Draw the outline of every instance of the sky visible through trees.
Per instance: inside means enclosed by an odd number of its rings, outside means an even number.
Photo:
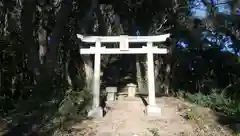
[[[213,31],[206,31],[202,32],[202,40],[206,40],[211,43],[214,43],[214,45],[222,46],[223,48],[222,47],[221,51],[227,51],[233,53],[235,53],[233,48],[231,47],[233,44],[232,40],[230,37],[223,33],[220,34],[221,36],[221,38],[217,37],[219,36],[219,33],[217,33]],[[203,2],[201,1],[203,0],[192,0],[194,1],[190,1],[189,7],[190,11],[190,14],[189,15],[195,18],[202,20],[207,18],[208,14],[207,8]],[[231,13],[231,9],[229,3],[231,1],[227,0],[212,0],[213,3],[217,12],[222,14],[231,16],[230,13]],[[187,47],[187,42],[183,41],[180,41],[176,44],[185,48]],[[237,52],[239,53],[236,53],[239,57],[240,53],[240,52]],[[240,8],[239,10],[239,14],[240,16]],[[212,44],[209,44],[210,47]],[[236,9],[237,10],[238,12],[238,9]]]

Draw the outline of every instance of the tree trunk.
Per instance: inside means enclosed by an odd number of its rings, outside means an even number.
[[[170,87],[171,87],[170,82],[171,84],[170,80],[171,82],[171,72],[174,65],[173,58],[174,56],[173,55],[175,51],[176,47],[175,49],[176,42],[174,41],[172,42],[175,44],[171,44],[169,48],[169,53],[167,54],[165,63],[166,65],[164,80],[164,86],[165,94],[168,95],[169,95]]]
[[[65,78],[68,84],[68,85],[72,86],[73,85],[72,82],[71,77],[70,79],[69,68],[69,63],[70,61],[69,58],[65,64]]]
[[[83,55],[82,57],[84,62],[84,66],[86,78],[86,89],[90,91],[92,91],[92,86],[93,82],[92,84],[93,78],[93,63],[92,56],[90,55]],[[85,15],[81,21],[82,30],[83,29],[88,28],[88,24],[92,17],[95,10],[98,6],[98,0],[92,0],[92,4],[89,10],[86,15]],[[100,15],[100,13],[97,13],[97,15]],[[100,11],[98,10],[97,10],[98,12]],[[86,30],[85,31],[86,33]]]
[[[170,81],[170,74],[171,68],[170,64],[167,64],[166,69],[166,73],[165,77],[166,75],[164,82],[164,93],[167,95],[169,95]]]
[[[7,8],[5,14],[4,18],[4,22],[3,35],[4,36],[6,37],[8,34],[7,30],[8,26],[8,15],[9,13]]]
[[[141,60],[139,55],[137,55],[136,58],[136,65],[137,77],[138,91],[141,93],[147,93],[147,92],[143,90],[146,90],[146,82],[143,81],[145,81],[144,78],[145,80],[144,67],[141,63],[142,60]]]
[[[48,51],[46,57],[47,57],[46,62],[47,69],[51,72],[56,68],[58,67],[57,64],[57,58],[58,54],[57,53],[59,46],[60,40],[62,37],[65,29],[64,27],[68,22],[68,17],[70,14],[72,10],[73,6],[73,0],[65,0],[61,2],[63,3],[62,4],[60,9],[56,16],[56,24],[54,28],[53,29],[52,33],[48,47]]]
[[[93,64],[92,57],[90,55],[86,55],[83,57],[85,62],[84,64],[86,77],[86,86],[87,90],[88,90],[92,91],[93,77],[94,72],[93,74],[94,70],[93,72]]]
[[[46,55],[47,49],[47,32],[46,30],[42,28],[42,27],[41,25],[38,31],[38,35],[39,49],[39,56],[40,64],[44,64],[44,60],[46,59],[44,59]]]
[[[28,58],[28,68],[34,72],[35,76],[38,75],[39,75],[39,59],[38,54],[37,47],[35,42],[33,32],[34,34],[35,25],[32,21],[34,20],[34,17],[36,9],[36,0],[25,0],[23,4],[22,14],[21,19],[21,24],[23,37],[24,43],[24,48],[27,52]]]
[[[154,73],[155,85],[155,89],[156,93],[161,93],[161,82],[160,78],[161,74],[160,75],[161,70],[160,72],[161,66],[162,62],[161,64],[161,57],[160,59],[161,56],[160,55],[156,55],[156,59],[155,57],[156,60],[153,62],[155,62],[154,67]]]

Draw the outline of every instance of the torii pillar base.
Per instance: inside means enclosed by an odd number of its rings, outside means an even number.
[[[161,108],[155,105],[147,105],[146,109],[145,110],[145,114],[150,117],[160,117],[162,115]]]
[[[96,119],[102,118],[103,116],[103,111],[102,107],[97,107],[93,109],[91,109],[88,113],[88,117]]]

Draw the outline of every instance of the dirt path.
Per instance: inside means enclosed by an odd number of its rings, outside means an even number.
[[[130,99],[120,100],[114,103],[108,104],[111,108],[104,118],[99,122],[99,126],[97,129],[97,136],[133,136],[134,134],[138,136],[156,136],[160,135],[169,136],[185,134],[193,134],[193,128],[187,123],[184,120],[177,112],[174,108],[169,107],[164,101],[158,101],[158,105],[162,107],[162,116],[157,118],[156,117],[152,118],[146,116],[144,113],[145,106],[140,98],[136,98],[134,99]]]
[[[184,102],[175,98],[167,97],[162,97],[156,99],[158,106],[162,108],[162,114],[159,118],[148,117],[144,115],[144,111],[145,107],[141,99],[139,98],[120,100],[116,101],[112,103],[108,103],[109,109],[106,115],[102,119],[89,121],[76,126],[80,128],[86,132],[84,133],[77,132],[70,136],[133,136],[211,136],[218,136],[220,135],[225,136],[229,136],[221,132],[221,128],[216,131],[212,130],[207,130],[211,133],[205,132],[205,129],[200,129],[196,124],[191,121],[185,119],[183,116],[189,108],[183,104]]]
[[[141,101],[139,97],[138,99],[128,100],[122,100],[118,101],[115,103],[109,104],[110,108],[111,108],[104,118],[103,118],[102,122],[100,126],[97,130],[98,130],[97,136],[103,136],[122,135],[126,135],[141,134],[145,133],[146,129],[147,123],[143,121],[144,113],[143,114],[144,106],[142,102]]]

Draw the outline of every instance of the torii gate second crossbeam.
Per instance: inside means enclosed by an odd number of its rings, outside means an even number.
[[[167,54],[168,52],[167,48],[159,48],[155,46],[153,46],[153,43],[158,42],[164,42],[171,35],[169,34],[160,35],[152,36],[129,36],[125,35],[115,36],[85,36],[78,34],[77,33],[77,37],[82,41],[86,43],[95,43],[95,46],[88,48],[84,48],[80,49],[80,54],[93,54],[95,55],[94,60],[94,66],[93,89],[93,109],[89,112],[89,116],[97,118],[98,117],[102,117],[103,115],[103,111],[101,107],[100,106],[100,84],[101,62],[101,54],[147,54],[147,68],[148,88],[149,102],[147,107],[146,110],[147,115],[151,116],[156,114],[161,115],[161,108],[157,107],[155,97],[155,89],[154,66],[154,59],[153,55],[156,54]],[[102,48],[101,43],[120,43],[120,47],[118,48],[109,48],[103,47]],[[129,43],[147,43],[147,46],[143,46],[140,48],[129,48]]]

